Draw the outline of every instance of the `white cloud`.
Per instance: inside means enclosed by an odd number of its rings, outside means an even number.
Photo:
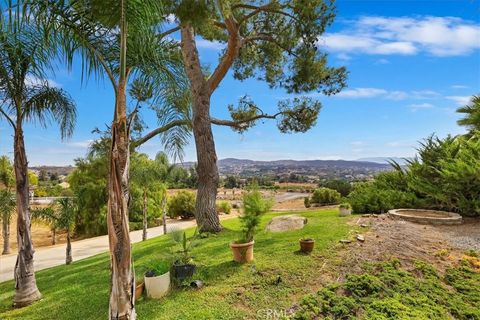
[[[413,104],[409,105],[409,108],[414,112],[421,109],[429,109],[434,108],[434,105],[433,105],[429,103],[420,103],[418,104]]]
[[[413,99],[417,100],[434,99],[440,97],[440,94],[434,91],[430,90],[408,91],[392,90],[390,91],[385,89],[377,88],[355,88],[344,90],[337,94],[336,97],[349,98],[372,98],[379,97],[390,100],[398,100]]]
[[[465,85],[460,85],[458,84],[456,85],[452,85],[451,88],[456,89],[466,89],[470,87]]]
[[[354,89],[347,89],[342,91],[336,95],[336,97],[351,98],[369,98],[382,96],[388,93],[386,90],[377,88],[356,88]]]
[[[324,46],[331,51],[339,53],[362,53],[376,55],[388,55],[392,54],[403,55],[412,55],[422,52],[437,56],[455,56],[469,54],[480,48],[480,25],[460,18],[452,17],[435,17],[431,16],[409,17],[389,17],[365,16],[353,21],[349,21],[349,27],[339,32],[325,34],[319,41],[319,46]]]
[[[446,96],[446,99],[453,101],[459,106],[464,106],[469,104],[471,99],[471,97],[469,96]]]
[[[203,49],[207,49],[219,51],[225,48],[225,44],[217,41],[211,41],[203,39],[199,38],[201,39],[196,39],[196,44],[198,48]]]

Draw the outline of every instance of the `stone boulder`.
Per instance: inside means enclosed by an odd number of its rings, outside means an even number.
[[[276,232],[280,232],[292,230],[298,230],[303,228],[307,222],[307,218],[297,215],[287,215],[275,217],[269,222],[266,228],[267,231]]]

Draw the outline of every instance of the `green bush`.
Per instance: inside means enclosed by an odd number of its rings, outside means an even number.
[[[391,209],[398,208],[408,208],[423,207],[422,202],[413,193],[390,189],[385,189],[381,188],[374,182],[362,182],[354,184],[354,189],[350,194],[348,198],[349,203],[351,204],[353,213],[384,213]]]
[[[310,201],[310,203],[314,204],[323,205],[328,205],[337,204],[339,203],[341,199],[341,195],[338,191],[331,189],[322,187],[315,190],[312,195]]]
[[[174,218],[181,217],[182,219],[186,219],[194,217],[195,203],[196,199],[194,194],[190,192],[186,191],[180,191],[169,199],[168,204],[168,217]]]
[[[345,180],[335,179],[331,180],[328,180],[320,182],[318,186],[327,188],[332,189],[338,191],[341,195],[342,197],[346,197],[352,191],[352,187],[351,183]]]
[[[222,201],[218,203],[217,204],[217,210],[218,212],[222,212],[226,214],[230,214],[232,209],[232,207],[230,203],[226,201]]]
[[[309,197],[305,197],[304,200],[304,205],[306,208],[310,208],[311,206],[310,199]]]
[[[239,218],[242,226],[243,238],[237,243],[246,243],[252,241],[256,230],[261,220],[261,216],[270,210],[273,204],[273,200],[263,198],[261,192],[255,189],[248,192],[243,195],[243,213]]]

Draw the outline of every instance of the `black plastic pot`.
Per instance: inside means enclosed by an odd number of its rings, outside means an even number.
[[[190,264],[175,264],[172,266],[173,272],[173,277],[176,279],[181,281],[185,279],[190,278],[192,277],[196,270],[196,265]]]

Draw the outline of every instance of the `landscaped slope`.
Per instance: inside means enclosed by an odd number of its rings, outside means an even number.
[[[302,214],[308,218],[308,224],[303,230],[272,234],[262,231],[255,236],[255,264],[239,265],[234,263],[228,244],[239,237],[239,223],[237,219],[223,222],[227,229],[220,234],[199,240],[192,253],[200,267],[195,277],[205,282],[205,287],[197,291],[189,290],[175,290],[162,300],[138,300],[136,307],[139,319],[231,319],[254,318],[268,309],[280,311],[293,305],[299,297],[310,292],[310,287],[321,275],[326,256],[333,254],[333,249],[338,240],[346,236],[350,228],[346,223],[348,218],[339,218],[337,210],[322,210]],[[15,310],[10,308],[13,296],[13,281],[0,284],[0,319],[49,319],[67,320],[88,319],[106,319],[108,312],[109,273],[109,258],[106,253],[68,265],[37,272],[37,282],[40,290],[44,296],[42,300],[26,308]],[[134,245],[134,258],[137,278],[141,277],[142,273],[149,264],[159,260],[172,258],[172,254],[176,249],[168,237],[164,236]],[[309,236],[316,239],[316,248],[313,254],[309,256],[298,254],[298,240],[303,236]],[[266,215],[262,221],[262,230],[273,215]]]

